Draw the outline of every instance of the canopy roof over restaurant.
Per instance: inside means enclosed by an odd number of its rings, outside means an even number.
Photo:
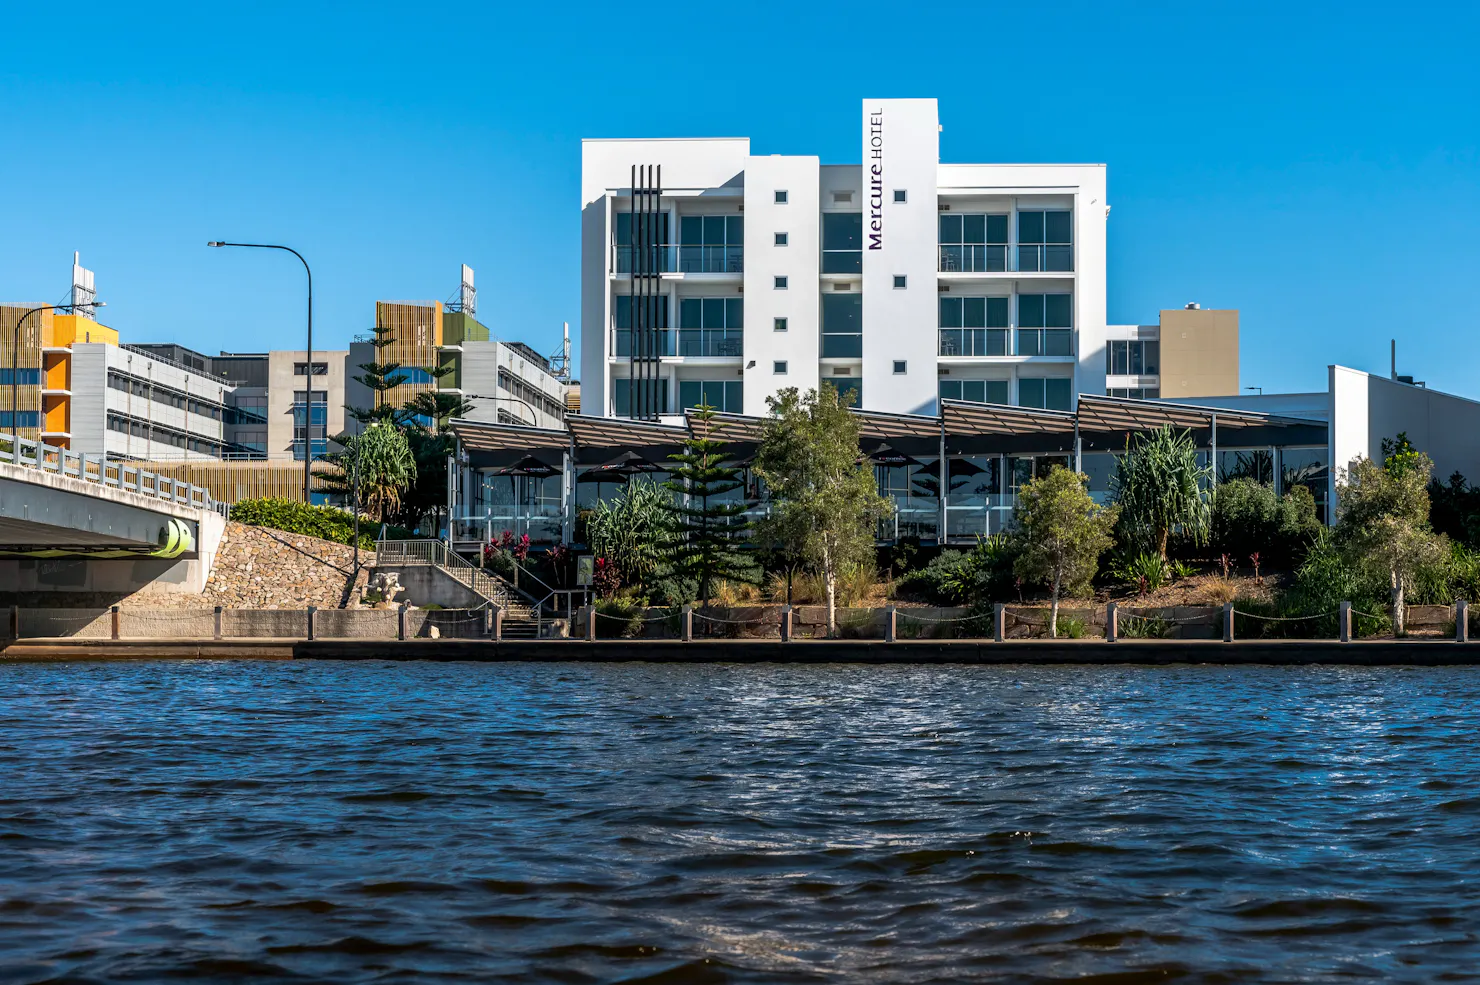
[[[1280,416],[1256,411],[1083,394],[1074,412],[942,399],[939,415],[918,415],[856,410],[862,447],[871,448],[884,441],[903,454],[938,454],[943,443],[948,454],[981,454],[1072,451],[1076,440],[1082,440],[1085,451],[1123,448],[1126,434],[1156,430],[1164,426],[1195,431],[1202,444],[1213,438],[1226,445],[1311,444],[1325,443],[1326,422]],[[564,430],[454,419],[450,426],[476,467],[506,467],[524,455],[539,452],[568,452],[580,466],[605,464],[617,450],[642,449],[655,462],[681,447],[700,426],[694,411],[689,410],[682,425],[568,414]],[[753,445],[763,434],[765,418],[716,412],[711,417],[722,441]]]

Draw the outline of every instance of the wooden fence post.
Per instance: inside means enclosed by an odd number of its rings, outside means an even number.
[[[691,642],[693,630],[693,608],[691,604],[685,604],[682,608],[681,633],[681,637],[684,642]]]
[[[790,642],[792,638],[793,625],[792,620],[793,615],[790,603],[782,606],[780,621],[780,634],[782,642]]]
[[[1468,604],[1466,600],[1458,600],[1455,604],[1455,616],[1456,628],[1455,641],[1461,643],[1469,642],[1468,625]]]
[[[111,639],[116,640],[120,639],[120,607],[117,605],[113,605],[110,612],[111,618]]]
[[[504,611],[502,607],[496,606],[492,608],[492,633],[493,639],[497,642],[501,642],[503,637]]]
[[[309,605],[307,609],[307,640],[312,641],[315,637],[316,606]]]
[[[398,608],[398,640],[403,641],[407,639],[407,603],[401,602]]]
[[[1342,601],[1339,607],[1339,640],[1343,643],[1350,643],[1352,631],[1352,607],[1350,601]]]
[[[215,605],[213,612],[213,639],[218,640],[222,640],[222,628],[223,616],[222,618],[223,607],[219,605]]]
[[[1224,627],[1224,643],[1230,643],[1234,641],[1234,608],[1233,603],[1225,603],[1223,607]]]
[[[1106,620],[1105,637],[1107,642],[1112,643],[1116,642],[1118,638],[1118,610],[1116,602],[1108,602],[1106,612]]]
[[[994,603],[994,625],[993,629],[995,642],[1003,642],[1004,638],[1004,632],[1003,627],[1005,611],[1005,605],[1001,603]]]
[[[887,608],[886,635],[885,639],[887,643],[892,643],[896,642],[897,621],[897,607],[892,605]]]
[[[594,642],[596,638],[596,618],[597,614],[594,604],[590,604],[586,606],[586,638],[588,642]]]

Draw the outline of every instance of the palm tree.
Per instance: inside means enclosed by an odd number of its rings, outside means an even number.
[[[416,476],[415,461],[404,431],[388,421],[369,424],[360,434],[342,434],[335,439],[345,450],[328,457],[340,471],[331,478],[335,485],[348,491],[353,489],[356,473],[360,492],[359,501],[367,514],[382,522],[386,515],[399,507],[402,494],[414,481]]]

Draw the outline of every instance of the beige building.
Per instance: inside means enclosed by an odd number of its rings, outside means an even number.
[[[1106,348],[1106,395],[1150,399],[1174,399],[1237,395],[1240,391],[1239,364],[1239,312],[1235,309],[1203,309],[1194,303],[1179,309],[1162,309],[1158,324],[1108,326]]]

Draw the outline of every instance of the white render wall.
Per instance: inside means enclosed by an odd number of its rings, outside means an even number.
[[[1434,462],[1434,474],[1442,483],[1456,470],[1472,482],[1480,480],[1480,402],[1335,365],[1328,367],[1331,411],[1330,452],[1334,484],[1355,459],[1363,456],[1378,461],[1382,460],[1381,441],[1405,431],[1414,448],[1427,454]]]
[[[744,356],[725,360],[665,359],[660,374],[676,407],[678,379],[729,379],[731,371],[743,371],[745,413],[764,413],[766,397],[787,385],[809,390],[822,377],[862,377],[863,405],[869,409],[907,413],[934,413],[940,380],[1005,380],[1011,402],[1018,403],[1020,378],[1070,378],[1072,392],[1105,392],[1106,168],[1102,165],[942,164],[936,99],[870,99],[860,103],[861,164],[821,165],[814,156],[752,156],[746,138],[583,141],[581,362],[585,412],[611,414],[611,380],[628,375],[626,360],[609,358],[614,296],[630,291],[630,278],[611,274],[614,214],[630,207],[631,166],[661,164],[662,209],[670,213],[671,240],[678,241],[678,216],[732,211],[733,196],[744,195]],[[1074,271],[939,274],[939,218],[946,203],[959,211],[1009,215],[1010,247],[1016,247],[1019,209],[1072,209]],[[961,297],[1010,297],[1010,327],[1018,327],[1018,294],[1073,292],[1074,355],[941,357],[938,310],[943,286]],[[824,359],[820,356],[821,296],[841,290],[863,292],[863,357]],[[862,274],[821,274],[821,213],[852,211],[863,215]],[[700,296],[702,277],[665,273],[662,290],[670,297],[669,325],[677,330],[679,296]],[[774,333],[775,317],[788,318],[788,332]],[[774,247],[774,233],[787,232],[788,246]],[[833,199],[835,190],[854,193],[846,204]],[[774,203],[777,188],[789,192],[785,206]],[[788,278],[785,292],[774,289],[776,276]],[[785,378],[773,372],[778,361],[788,364]],[[904,289],[893,287],[896,275],[906,277]],[[906,202],[894,202],[895,190],[906,192]],[[904,374],[894,373],[896,360],[905,363]]]
[[[767,413],[767,398],[790,386],[804,392],[818,387],[820,338],[818,285],[820,264],[819,161],[818,157],[750,157],[746,169],[745,199],[744,332],[744,413],[758,416]],[[774,325],[777,317],[787,318],[787,332],[776,333]],[[786,290],[775,289],[775,276],[788,277]],[[787,204],[775,204],[775,191],[787,191]],[[775,246],[775,233],[786,233],[787,246]],[[777,360],[788,364],[785,376],[774,372]]]

